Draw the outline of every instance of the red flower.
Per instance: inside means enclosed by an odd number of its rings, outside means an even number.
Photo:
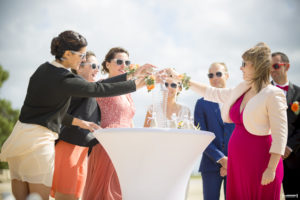
[[[299,108],[299,102],[298,101],[294,101],[291,106],[291,110],[297,115],[298,115],[300,111]]]

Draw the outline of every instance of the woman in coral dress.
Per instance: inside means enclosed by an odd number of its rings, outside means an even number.
[[[120,186],[117,174],[109,156],[101,144],[96,144],[93,148],[90,154],[88,162],[88,173],[85,187],[83,197],[84,200],[118,200],[122,199]],[[96,98],[101,111],[101,128],[128,128],[133,127],[133,119],[135,112],[135,107],[130,94],[126,95],[123,95],[110,98]],[[107,54],[102,64],[103,68],[102,71],[109,73],[109,77],[113,77],[126,72],[124,68],[130,64],[127,51],[121,48],[112,48]]]

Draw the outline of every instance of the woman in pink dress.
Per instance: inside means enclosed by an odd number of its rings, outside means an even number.
[[[203,95],[206,100],[223,103],[222,110],[222,117],[224,122],[235,122],[235,128],[229,141],[228,150],[228,158],[227,179],[226,198],[230,200],[242,199],[243,200],[248,200],[280,199],[280,192],[283,175],[283,166],[281,157],[284,153],[287,139],[287,123],[286,108],[287,110],[286,98],[282,90],[271,85],[269,79],[271,63],[271,52],[268,46],[264,43],[261,43],[248,50],[242,55],[243,63],[241,67],[244,81],[236,87],[232,89],[226,89],[214,88],[192,81],[188,82],[192,90]]]
[[[86,183],[82,200],[120,200],[122,199],[120,186],[114,166],[105,150],[101,144],[96,144],[93,148],[90,154],[88,162],[88,171]],[[130,94],[120,96],[104,98],[96,98],[101,111],[101,128],[126,128],[133,127],[133,119],[135,112],[135,107]],[[102,71],[109,74],[109,78],[125,73],[124,68],[130,64],[128,52],[121,48],[112,48],[107,54],[102,64],[103,68]]]

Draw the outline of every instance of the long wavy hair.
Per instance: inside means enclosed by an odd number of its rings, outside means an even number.
[[[250,81],[251,84],[254,84],[255,90],[258,92],[262,89],[263,85],[267,84],[270,82],[269,77],[270,77],[271,57],[271,51],[267,44],[261,42],[249,49],[242,55],[242,58],[246,61],[250,61],[255,71],[253,76],[251,80]]]

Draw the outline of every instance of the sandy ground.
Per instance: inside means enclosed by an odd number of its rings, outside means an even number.
[[[190,179],[189,185],[188,189],[187,200],[203,200],[202,189],[202,182],[201,175],[193,175]],[[0,172],[0,200],[13,200],[9,198],[4,198],[7,197],[11,194],[11,187],[9,177],[9,171],[8,170]],[[220,200],[224,200],[224,195],[222,191],[221,192]],[[285,199],[281,189],[281,200],[283,200]]]

